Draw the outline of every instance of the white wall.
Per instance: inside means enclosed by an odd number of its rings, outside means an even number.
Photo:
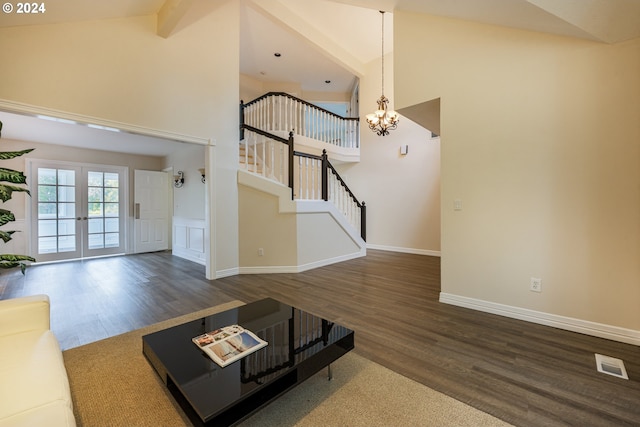
[[[173,215],[178,217],[205,220],[205,204],[206,188],[205,184],[201,182],[201,176],[198,169],[205,167],[205,147],[193,144],[182,144],[178,150],[164,159],[164,168],[173,168],[173,175],[177,175],[178,171],[183,171],[185,180],[183,186],[179,188],[173,187]]]
[[[407,107],[441,97],[442,185],[442,294],[533,312],[533,316],[553,318],[569,323],[590,322],[589,327],[605,330],[610,326],[640,342],[640,207],[640,126],[640,39],[612,45],[416,14],[395,13],[395,61],[396,107]],[[542,293],[529,292],[530,277],[542,278]],[[454,198],[462,200],[462,211],[453,211]]]

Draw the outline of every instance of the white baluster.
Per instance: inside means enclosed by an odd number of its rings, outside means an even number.
[[[264,176],[266,176],[266,171],[268,166],[270,166],[267,163],[266,150],[266,146],[267,140],[266,137],[263,141],[262,146],[262,163],[263,161],[262,174]]]
[[[310,188],[310,182],[309,184],[310,178],[309,173],[310,169],[309,164],[309,158],[305,157],[305,187],[306,189],[305,194],[305,198],[309,200]]]

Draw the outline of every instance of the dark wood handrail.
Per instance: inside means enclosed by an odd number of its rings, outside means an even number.
[[[268,138],[276,140],[283,143],[288,144],[289,141],[286,139],[270,133],[246,124],[241,124],[240,127],[241,129],[245,129],[255,133],[259,134]]]
[[[294,156],[302,157],[304,158],[308,158],[321,161],[323,157],[315,155],[307,153],[296,151],[294,151]]]
[[[241,100],[241,109],[245,107],[249,106],[259,101],[271,96],[284,96],[306,105],[313,108],[321,111],[333,116],[344,120],[359,121],[358,117],[353,118],[351,117],[344,117],[324,109],[306,101],[284,92],[269,92],[245,104]]]

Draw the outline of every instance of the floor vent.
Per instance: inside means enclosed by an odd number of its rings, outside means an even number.
[[[628,380],[629,379],[623,361],[619,359],[599,354],[595,354],[597,368],[598,372],[599,372],[614,376]]]

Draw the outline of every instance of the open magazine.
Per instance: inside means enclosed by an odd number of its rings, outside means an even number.
[[[193,338],[192,341],[197,345],[214,361],[219,365],[223,367],[252,353],[259,349],[268,345],[267,342],[259,338],[254,334],[238,325],[230,325],[201,335]]]

